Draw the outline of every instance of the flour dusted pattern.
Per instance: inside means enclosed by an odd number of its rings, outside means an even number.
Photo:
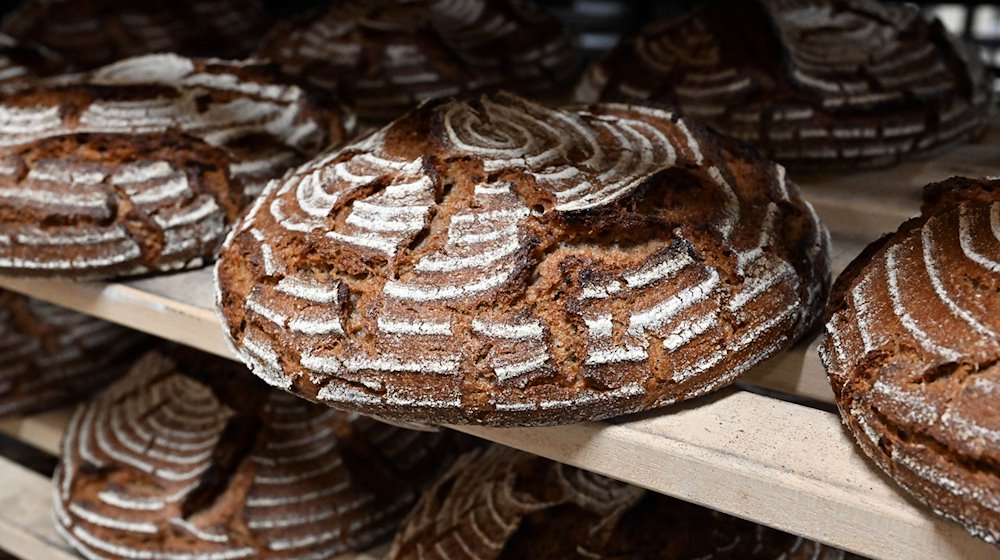
[[[67,429],[54,489],[57,529],[74,548],[89,558],[121,559],[182,558],[187,560],[329,558],[345,552],[362,550],[389,537],[421,491],[448,462],[454,446],[453,435],[405,430],[303,401],[248,381],[237,364],[203,355],[183,356],[175,348],[170,359],[158,351],[145,355],[122,381],[110,387],[101,397],[77,410]]]
[[[353,118],[336,107],[323,107],[297,86],[283,83],[267,65],[260,63],[188,58],[172,54],[157,54],[127,59],[89,72],[53,78],[38,86],[17,90],[0,101],[0,148],[23,144],[42,138],[71,133],[157,133],[175,129],[227,150],[235,161],[230,170],[233,177],[243,183],[249,197],[258,193],[266,182],[329,146],[339,144],[353,129]]]
[[[490,560],[528,558],[541,560],[575,558],[599,560],[628,559],[664,560],[731,559],[839,560],[856,557],[836,549],[638,488],[618,481],[501,446],[495,445],[466,454],[422,497],[397,534],[386,560]]]
[[[21,414],[41,411],[72,403],[102,389],[125,372],[138,352],[146,345],[146,337],[126,328],[7,291],[0,291],[0,415]]]
[[[956,178],[927,187],[923,213],[868,248],[839,278],[831,302],[821,354],[845,422],[865,452],[898,483],[940,513],[961,523],[972,533],[996,545],[1000,536],[1000,472],[995,466],[1000,438],[1000,423],[995,404],[1000,385],[1000,219],[1000,181]]]
[[[325,154],[269,186],[230,235],[217,267],[218,303],[226,332],[254,373],[271,384],[318,401],[395,420],[433,423],[542,424],[608,417],[689,398],[726,385],[755,364],[790,344],[811,324],[826,298],[828,235],[781,168],[660,110],[611,104],[554,111],[503,92],[471,102],[448,101],[426,105],[358,143]]]
[[[811,167],[844,167],[858,164],[881,165],[968,139],[983,128],[990,109],[988,75],[973,52],[936,22],[928,22],[916,5],[868,0],[752,0],[720,2],[683,16],[651,23],[636,36],[628,37],[589,70],[574,94],[578,101],[647,101],[673,107],[684,115],[702,120],[723,134],[749,142],[780,162]]]
[[[212,259],[243,204],[242,188],[229,179],[227,169],[231,161],[225,153],[204,143],[172,133],[114,135],[102,134],[57,136],[14,147],[0,148],[0,271],[8,274],[103,278],[199,267]]]
[[[146,0],[139,2],[128,0],[25,0],[6,14],[0,24],[0,31],[28,43],[38,44],[54,51],[79,68],[90,68],[114,62],[127,57],[159,52],[177,52],[185,55],[236,58],[247,56],[267,29],[268,17],[260,0]]]
[[[280,64],[285,72],[300,77],[317,87],[338,93],[364,120],[382,125],[420,102],[435,97],[448,96],[489,87],[501,87],[535,95],[555,94],[577,73],[578,59],[570,32],[531,0],[372,0],[364,1],[331,2],[327,11],[277,25],[256,53]]]

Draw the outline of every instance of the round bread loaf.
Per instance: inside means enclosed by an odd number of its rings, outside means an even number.
[[[829,560],[855,557],[842,551],[632,486],[621,482],[504,447],[495,445],[465,454],[423,497],[405,520],[392,545],[386,560],[486,560],[527,558],[543,560],[577,558],[616,560],[636,559],[653,560],[740,559]]]
[[[147,338],[137,332],[33,299],[5,291],[0,291],[0,415],[31,413],[65,405],[88,396],[122,375],[145,344]]]
[[[405,422],[525,425],[580,421],[619,415],[700,395],[729,383],[753,365],[792,343],[815,320],[825,301],[829,275],[826,231],[779,167],[667,113],[646,108],[610,104],[554,111],[502,92],[476,100],[429,103],[360,142],[318,158],[271,184],[231,234],[217,267],[218,304],[226,333],[253,372],[275,386],[332,405]]]
[[[336,93],[366,121],[380,125],[392,120],[423,100],[495,86],[536,95],[551,93],[577,76],[578,58],[570,32],[531,0],[410,0],[333,1],[323,14],[312,14],[277,25],[256,53],[279,63],[285,72],[299,77],[318,87]]]
[[[170,358],[155,350],[141,359],[124,379],[75,413],[62,440],[63,451],[55,479],[56,527],[68,542],[86,557],[112,559],[184,558],[189,560],[331,558],[343,552],[362,550],[390,536],[422,492],[457,454],[456,439],[448,432],[414,432],[312,404],[248,381],[243,366],[199,353],[183,354],[175,350]]]
[[[994,401],[1000,381],[1000,181],[956,178],[926,188],[923,215],[903,224],[897,232],[874,243],[839,277],[828,311],[829,317],[820,351],[844,420],[866,454],[902,486],[939,513],[963,524],[970,532],[994,544],[1000,539],[1000,447],[1000,416]]]
[[[705,122],[723,134],[749,142],[782,163],[811,167],[841,167],[890,164],[905,156],[965,140],[984,128],[990,107],[988,75],[973,52],[948,33],[938,21],[928,22],[917,6],[871,0],[724,0],[679,17],[652,23],[637,35],[627,38],[589,69],[575,93],[577,101],[643,101],[663,104]]]
[[[127,0],[23,0],[0,21],[0,31],[24,42],[38,44],[55,51],[78,68],[89,68],[111,63],[126,57],[158,52],[178,52],[186,55],[237,58],[246,56],[258,42],[268,25],[267,14],[259,0],[145,0],[138,2]]]
[[[12,147],[0,147],[0,273],[27,275],[50,275],[83,278],[104,278],[202,266],[214,256],[244,202],[239,184],[230,181],[227,171],[231,161],[223,151],[196,140],[171,132],[152,135],[78,134],[47,138]]]
[[[39,86],[20,89],[0,99],[0,147],[20,145],[42,138],[71,133],[155,133],[176,129],[228,150],[235,161],[230,171],[233,178],[243,183],[248,197],[257,194],[266,182],[330,145],[339,144],[353,130],[353,117],[337,108],[323,108],[300,88],[281,82],[273,68],[260,63],[191,59],[171,54],[161,54],[131,58],[87,73],[54,78]]]

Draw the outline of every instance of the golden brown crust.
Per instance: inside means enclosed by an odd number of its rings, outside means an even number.
[[[170,350],[171,359],[161,352],[150,352],[138,362],[129,374],[94,401],[77,410],[67,429],[55,482],[56,527],[73,547],[91,557],[125,560],[157,557],[205,560],[224,558],[290,559],[307,557],[329,558],[348,551],[360,551],[388,537],[422,491],[457,453],[455,434],[447,432],[413,432],[311,404],[251,381],[241,365],[192,351]]]
[[[982,130],[991,109],[988,74],[976,56],[938,22],[929,22],[917,6],[871,0],[735,0],[714,3],[686,15],[653,23],[636,35],[627,38],[590,68],[574,94],[581,101],[655,102],[702,120],[721,133],[753,144],[768,156],[789,165],[823,168],[891,164],[902,158],[962,142]]]
[[[1000,423],[994,407],[996,391],[1000,390],[1000,225],[1000,181],[956,178],[926,187],[924,211],[862,254],[840,277],[831,299],[827,331],[820,350],[844,420],[865,452],[896,481],[936,511],[963,524],[970,532],[994,544],[1000,537],[1000,457],[995,443],[1000,440]]]
[[[219,307],[227,332],[253,371],[270,383],[315,400],[396,420],[432,423],[543,424],[609,417],[688,398],[727,384],[749,367],[791,343],[818,316],[828,288],[827,236],[782,169],[663,112],[616,104],[553,111],[506,93],[467,102],[430,103],[357,144],[318,158],[271,186],[233,233],[218,265]]]
[[[652,560],[693,560],[707,557],[718,560],[784,559],[789,560],[839,560],[855,557],[836,549],[638,488],[618,481],[504,447],[496,445],[464,455],[419,501],[397,534],[386,560],[441,560],[458,557],[466,560],[531,559]]]
[[[33,413],[73,403],[91,395],[122,375],[131,364],[138,352],[147,346],[148,338],[135,331],[10,292],[0,291],[0,415]]]

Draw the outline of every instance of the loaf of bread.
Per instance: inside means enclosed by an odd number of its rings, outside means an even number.
[[[370,0],[366,1],[330,2],[327,11],[277,25],[256,53],[279,63],[285,72],[297,76],[322,89],[335,92],[367,122],[382,125],[423,100],[497,86],[535,95],[559,95],[559,90],[575,77],[579,61],[570,33],[557,20],[537,7],[533,0]]]
[[[201,354],[186,354],[176,349],[167,354],[153,351],[141,359],[125,378],[95,400],[77,410],[67,428],[55,481],[56,527],[66,540],[87,558],[122,559],[183,558],[188,560],[330,558],[345,552],[362,550],[389,537],[420,495],[457,453],[455,436],[448,432],[413,432],[302,401],[254,382],[239,364]]]
[[[628,37],[589,70],[574,94],[578,101],[654,102],[703,121],[721,133],[751,143],[779,162],[808,167],[847,167],[888,164],[908,156],[964,141],[983,129],[990,106],[988,75],[972,50],[965,47],[937,21],[928,21],[916,5],[870,0],[728,0],[710,3],[686,15],[650,24],[638,34]]]
[[[269,24],[269,19],[260,0],[40,0],[23,0],[0,21],[0,31],[24,42],[41,45],[54,51],[78,68],[90,68],[114,62],[127,57],[159,52],[178,52],[186,55],[225,58],[240,58],[250,53]]]
[[[429,103],[360,142],[318,158],[271,184],[233,231],[217,265],[218,305],[226,333],[253,372],[273,385],[334,406],[406,422],[514,425],[564,423],[619,415],[693,397],[725,385],[758,362],[788,346],[816,319],[826,299],[829,277],[827,233],[782,168],[667,113],[643,107],[610,104],[571,109],[550,109],[502,92],[475,100]]]
[[[159,134],[76,134],[46,138],[12,147],[0,147],[0,272],[8,274],[58,276],[80,278],[104,278],[198,267],[212,260],[243,204],[242,188],[227,176],[231,160],[222,150],[172,131]]]
[[[33,413],[69,404],[91,395],[122,375],[147,345],[148,338],[132,330],[7,291],[0,291],[0,415]]]
[[[339,144],[353,130],[353,117],[334,105],[320,104],[300,88],[283,82],[272,67],[260,63],[193,59],[171,54],[159,54],[132,58],[85,73],[53,78],[38,86],[20,89],[0,100],[0,147],[20,145],[42,138],[70,133],[155,133],[175,129],[228,150],[235,161],[231,171],[233,177],[243,183],[248,196],[257,194],[266,182],[330,145]]]
[[[1000,181],[954,178],[926,188],[923,212],[865,250],[838,279],[831,302],[821,353],[845,423],[867,455],[898,483],[943,516],[959,521],[972,533],[996,545],[1000,539],[1000,450],[1000,420],[995,399],[1000,383]]]
[[[467,453],[421,499],[397,534],[386,560],[498,560],[502,559],[683,560],[709,559],[718,560],[827,560],[857,558],[840,550],[644,490],[640,488],[511,449],[496,445]]]

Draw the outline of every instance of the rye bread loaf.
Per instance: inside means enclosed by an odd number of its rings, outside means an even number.
[[[311,14],[277,25],[258,50],[256,55],[278,62],[286,73],[297,76],[317,87],[336,93],[367,122],[379,125],[397,117],[421,101],[491,87],[500,87],[537,96],[556,93],[577,75],[578,58],[572,37],[566,28],[530,0],[466,0],[458,3],[450,0],[371,0],[331,2],[321,14]]]
[[[129,0],[24,0],[0,20],[0,31],[29,44],[34,43],[51,49],[78,68],[90,68],[114,62],[127,57],[159,52],[177,52],[185,55],[227,58],[239,58],[249,54],[269,25],[267,14],[259,0],[144,0],[140,2]]]
[[[910,155],[961,142],[983,129],[991,106],[987,72],[975,55],[937,21],[928,21],[916,5],[868,0],[726,0],[708,4],[683,16],[652,23],[636,35],[626,38],[588,71],[575,92],[577,101],[655,102],[701,120],[723,134],[749,142],[774,159],[789,165],[812,167],[846,167],[889,164]]]
[[[140,351],[147,346],[147,337],[135,331],[7,291],[0,291],[0,415],[32,413],[65,405],[89,396],[123,374]]]
[[[496,445],[467,453],[423,495],[398,532],[386,560],[498,560],[502,559],[681,560],[711,559],[716,560],[827,560],[857,558],[840,550],[658,494],[605,477]]]
[[[956,178],[927,187],[922,215],[903,224],[898,231],[872,244],[838,279],[829,308],[825,335],[820,350],[844,421],[866,454],[898,483],[942,515],[960,522],[972,533],[996,545],[1000,536],[1000,418],[995,399],[1000,387],[1000,185],[1000,181]]]
[[[126,377],[92,402],[77,410],[67,429],[55,482],[56,527],[69,543],[88,558],[127,559],[184,558],[189,560],[331,558],[344,552],[362,550],[389,537],[421,493],[458,453],[453,432],[414,432],[301,401],[249,379],[241,365],[210,356],[173,349],[168,356],[155,350],[141,359]]]
[[[703,394],[729,383],[750,367],[792,343],[818,317],[828,291],[828,235],[782,168],[665,112],[621,104],[550,110],[505,92],[475,100],[430,102],[360,142],[318,158],[271,184],[231,233],[217,266],[218,305],[226,334],[254,373],[273,385],[330,405],[401,421],[509,425],[565,423],[624,414]]]
[[[230,175],[244,184],[247,195],[252,197],[262,189],[264,183],[329,146],[339,144],[353,130],[353,117],[334,105],[322,104],[298,87],[284,82],[271,66],[262,63],[193,59],[171,54],[159,54],[132,58],[85,73],[58,77],[36,86],[20,89],[0,99],[0,147],[20,145],[42,138],[70,133],[156,133],[175,129],[226,149],[234,159]]]
[[[58,276],[80,278],[104,278],[199,267],[213,258],[243,204],[243,190],[227,176],[231,159],[220,149],[173,132],[157,134],[75,134],[46,138],[12,147],[0,147],[0,272],[7,274]]]

